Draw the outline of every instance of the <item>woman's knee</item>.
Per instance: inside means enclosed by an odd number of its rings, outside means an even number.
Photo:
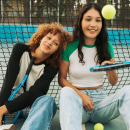
[[[39,106],[47,104],[50,105],[48,104],[52,105],[51,104],[56,106],[55,100],[50,96],[46,95],[44,95],[39,97],[35,100],[35,101],[32,106],[36,106],[37,104],[37,106],[41,105]]]
[[[62,88],[60,93],[60,97],[63,96],[67,96],[65,97],[71,96],[76,93],[72,88],[65,86],[67,87],[64,87]]]
[[[82,104],[82,101],[79,95],[71,88],[66,86],[67,87],[62,88],[60,94],[60,101],[63,102],[67,101],[68,102],[78,102],[76,103],[80,102],[78,103]]]

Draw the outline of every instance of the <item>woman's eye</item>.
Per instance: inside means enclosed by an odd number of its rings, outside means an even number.
[[[48,39],[50,39],[52,38],[48,36]]]
[[[55,42],[54,44],[57,46],[58,46],[58,43]]]
[[[91,19],[86,19],[86,21],[91,21]]]
[[[101,20],[96,20],[97,22],[101,22]]]

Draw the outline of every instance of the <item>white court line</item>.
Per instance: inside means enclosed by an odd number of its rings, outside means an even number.
[[[0,73],[4,70],[8,69],[6,67],[1,70],[0,69]]]

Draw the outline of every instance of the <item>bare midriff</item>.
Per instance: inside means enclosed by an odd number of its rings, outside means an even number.
[[[96,89],[102,87],[104,85],[98,85],[100,86],[89,87],[85,87],[73,86],[76,87],[78,89]]]

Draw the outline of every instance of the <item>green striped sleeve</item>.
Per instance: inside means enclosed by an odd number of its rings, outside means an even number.
[[[66,49],[63,51],[61,59],[65,61],[69,62],[69,58],[71,54],[72,55],[75,50],[77,49],[79,44],[79,40],[77,38],[75,41],[67,45]]]
[[[61,59],[65,61],[69,62],[69,57],[68,46],[67,46],[65,50],[64,49],[62,55]]]
[[[111,60],[114,56],[114,52],[112,44],[108,41],[108,49],[110,53],[111,57]]]

